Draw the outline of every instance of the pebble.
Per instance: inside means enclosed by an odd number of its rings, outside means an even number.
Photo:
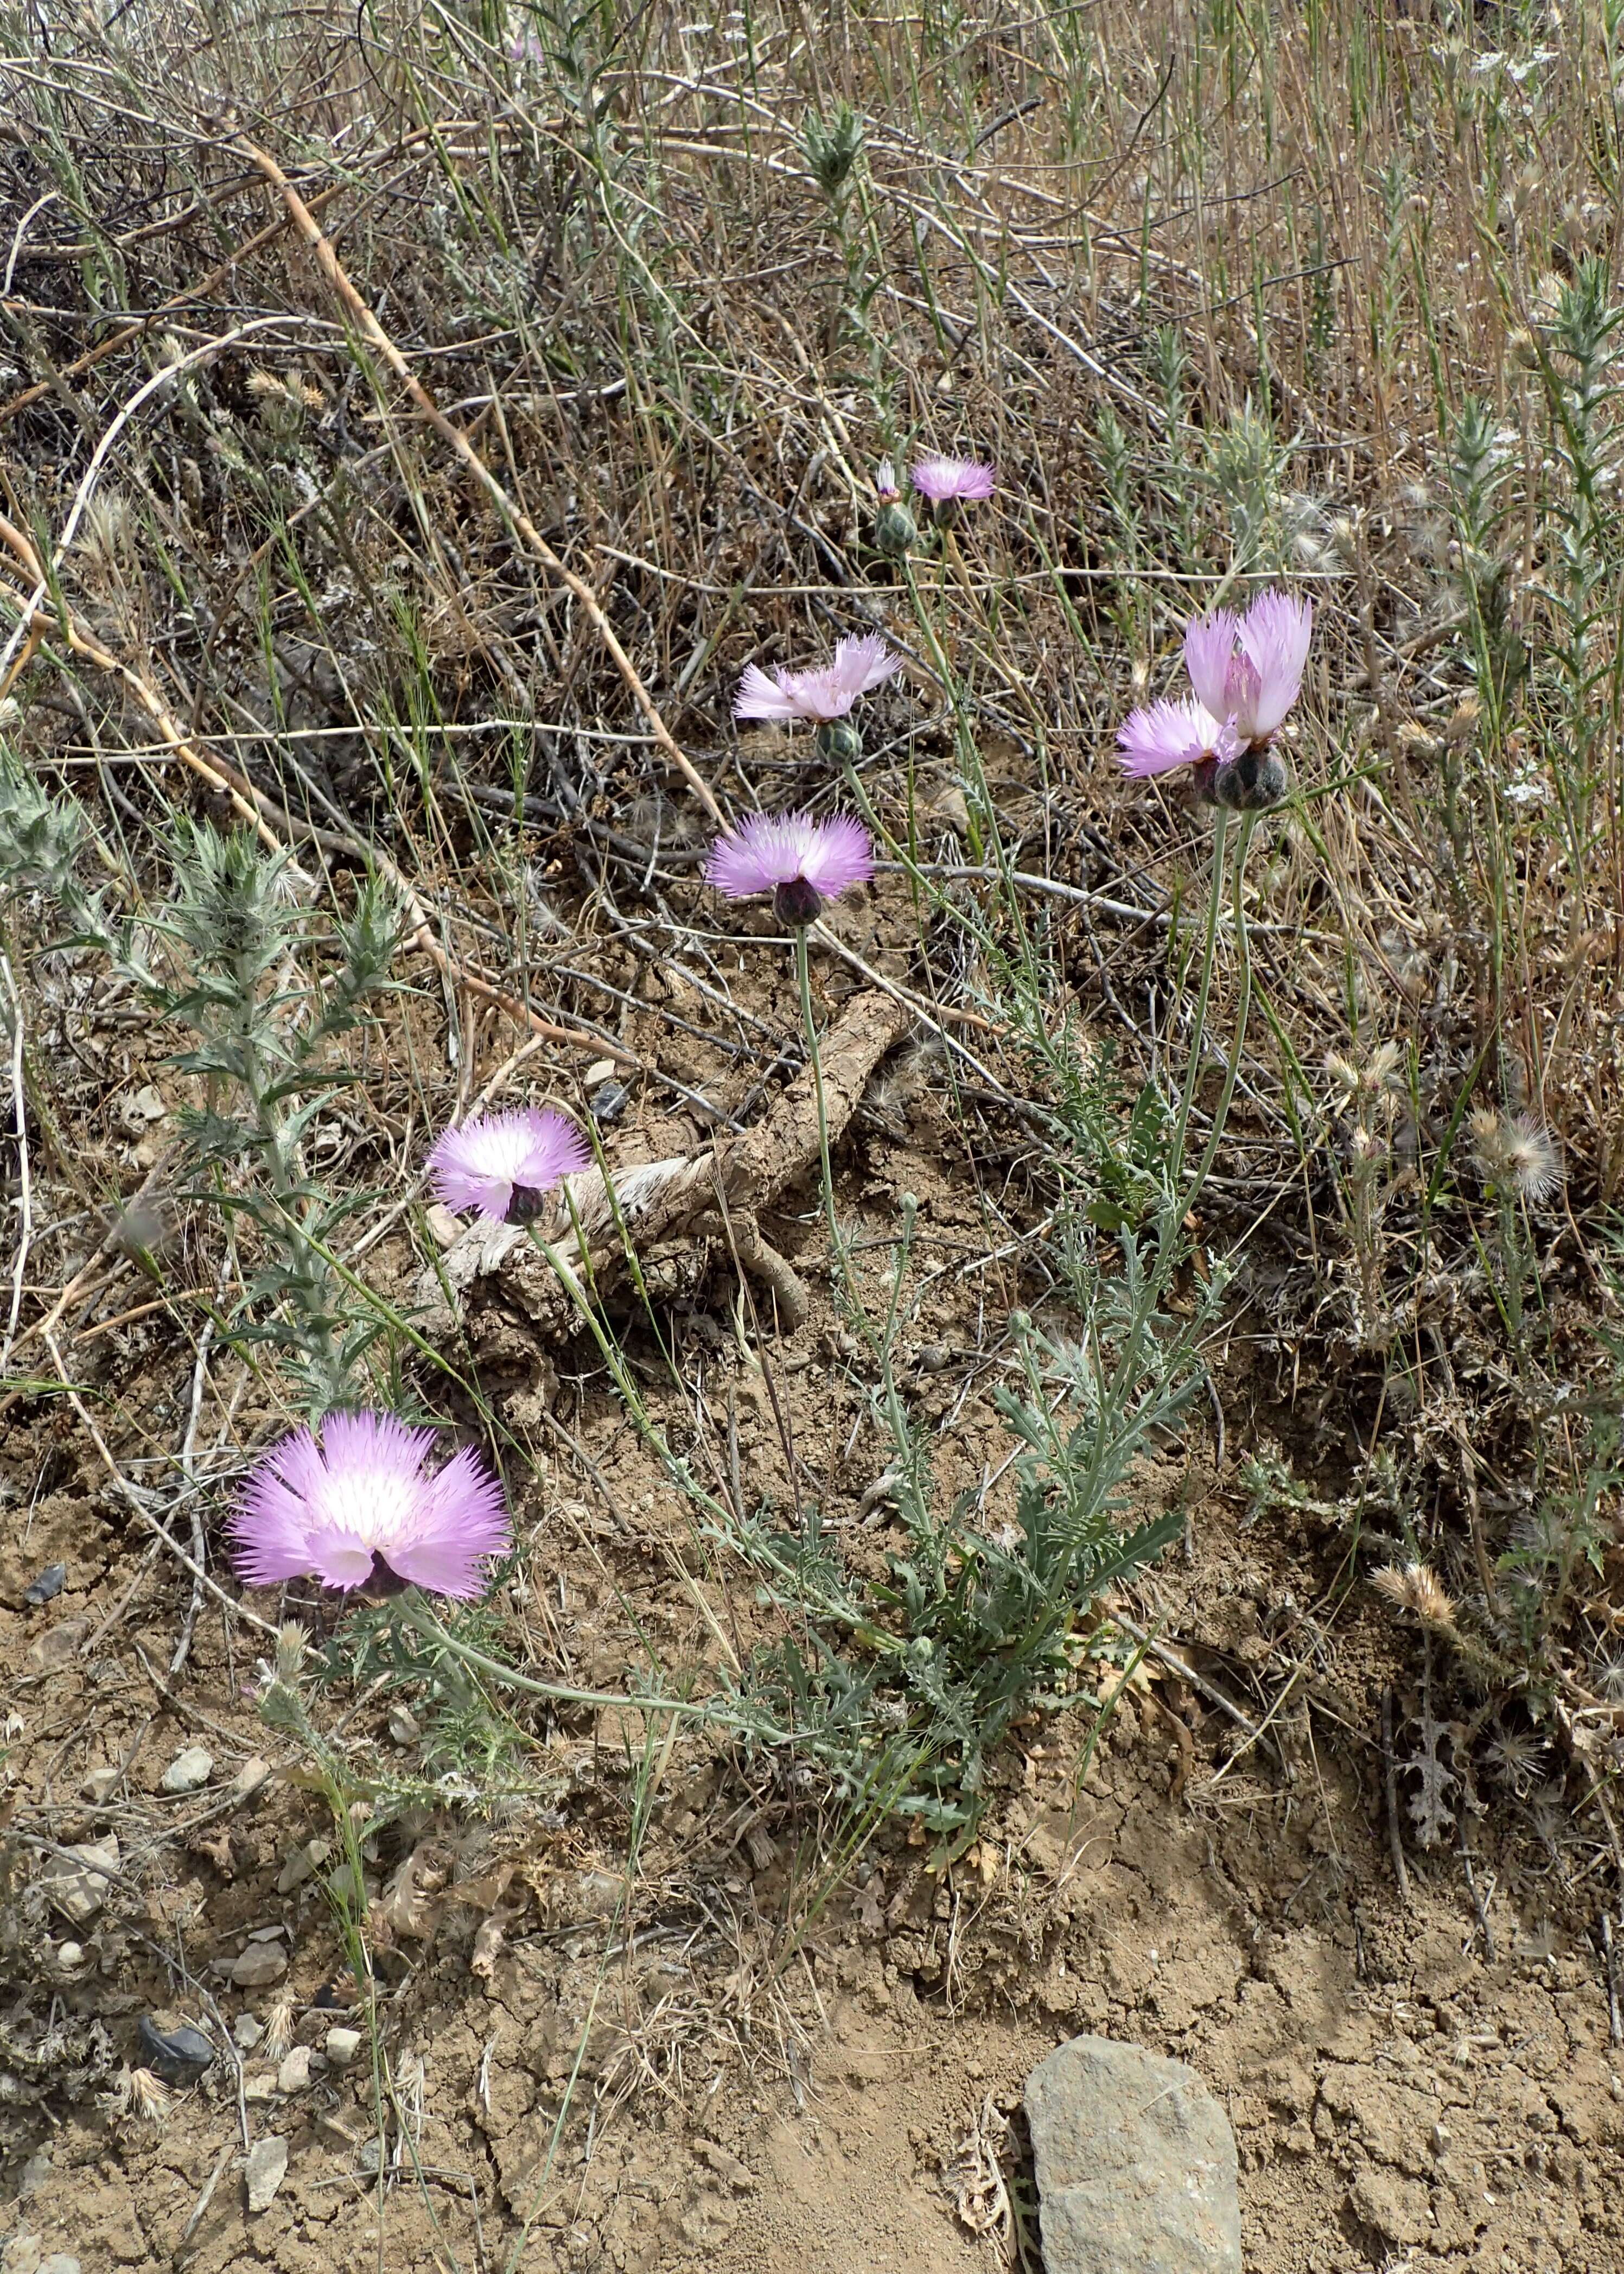
[[[421,1736],[420,1726],[410,1710],[402,1705],[397,1705],[391,1708],[387,1719],[387,1727],[390,1736],[397,1744],[409,1745],[417,1741]]]
[[[1242,2274],[1237,2151],[1229,2118],[1192,2068],[1130,2044],[1085,2034],[1064,2044],[1030,2074],[1024,2092],[1039,2194],[1041,2248],[1047,2274]]]
[[[67,1618],[60,1621],[38,1638],[25,1654],[24,1669],[28,1672],[49,1671],[61,1668],[75,1656],[90,1634],[92,1622],[87,1618]]]
[[[275,1882],[275,1892],[284,1894],[292,1892],[316,1874],[330,1850],[330,1842],[318,1838],[292,1851],[283,1863]]]
[[[325,2048],[328,2060],[336,2070],[345,2067],[357,2057],[362,2041],[362,2034],[358,2029],[336,2025],[327,2032]]]
[[[248,2153],[244,2172],[247,2208],[250,2214],[264,2211],[274,2200],[288,2169],[289,2151],[286,2141],[279,2136],[268,2136],[257,2141]]]
[[[151,2070],[162,2082],[183,2089],[195,2082],[213,2065],[216,2050],[212,2041],[198,2029],[184,2025],[169,2032],[161,2031],[149,2016],[142,2015],[138,2030],[141,2065]]]
[[[34,2152],[24,2165],[19,2182],[19,2200],[26,2200],[47,2186],[54,2176],[53,2161],[49,2150],[41,2148]]]
[[[462,1228],[456,1220],[442,1204],[435,1201],[424,1211],[425,1226],[439,1246],[446,1250],[453,1246],[461,1235]]]
[[[162,1789],[168,1795],[184,1795],[199,1789],[207,1782],[214,1766],[213,1756],[202,1746],[191,1746],[180,1752],[164,1772],[161,1780]]]
[[[117,1837],[110,1833],[99,1841],[78,1844],[50,1860],[42,1877],[51,1903],[72,1925],[83,1926],[94,1917],[105,1901],[109,1882],[103,1872],[117,1869],[121,1855]]]
[[[589,1095],[589,1108],[594,1120],[603,1125],[612,1124],[622,1116],[629,1101],[629,1093],[625,1085],[618,1081],[610,1081],[603,1083]]]
[[[279,2066],[276,2081],[278,2092],[285,2096],[296,2094],[307,2089],[311,2082],[311,2049],[303,2045],[294,2045],[286,2054]]]
[[[39,2236],[29,2233],[19,2233],[11,2238],[0,2251],[0,2267],[5,2274],[36,2274],[41,2260],[42,2248]]]
[[[80,2274],[80,2261],[77,2256],[68,2253],[54,2253],[41,2262],[39,2274]]]
[[[87,1954],[83,1945],[74,1940],[65,1940],[56,1946],[55,1956],[56,1963],[63,1972],[71,1974],[78,1971],[86,1964]]]
[[[23,1602],[33,1608],[40,1608],[53,1600],[62,1592],[66,1581],[67,1569],[64,1562],[56,1562],[43,1568],[23,1591]]]
[[[274,2070],[264,2069],[244,2076],[242,2093],[245,2102],[259,2105],[269,2104],[276,2098],[276,2075]]]
[[[250,1944],[229,1965],[230,1980],[237,1988],[251,1989],[267,1986],[279,1979],[288,1969],[287,1954],[274,1943],[267,1941]]]
[[[244,2012],[238,2015],[234,2024],[233,2032],[237,2043],[242,2050],[251,2051],[265,2035],[264,2027],[253,2014]]]
[[[120,1784],[124,1773],[118,1766],[103,1766],[90,1770],[82,1781],[79,1789],[81,1796],[94,1805],[102,1806],[109,1801]]]
[[[268,1780],[272,1773],[268,1763],[261,1757],[252,1756],[242,1765],[233,1779],[231,1790],[237,1798],[245,1798]]]

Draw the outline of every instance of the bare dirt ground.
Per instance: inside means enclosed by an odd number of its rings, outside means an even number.
[[[381,2104],[367,2063],[322,2071],[328,2029],[347,2023],[354,1984],[323,1886],[332,1818],[249,1700],[259,1640],[206,1608],[178,1689],[165,1678],[179,1616],[171,1570],[117,1513],[88,1448],[56,1427],[12,1435],[6,1455],[14,1519],[2,1568],[11,1794],[62,1848],[116,1834],[121,1873],[71,1971],[60,1917],[11,1954],[5,2121],[8,2269],[62,2249],[85,2267],[614,2269],[617,2274],[906,2274],[1038,2261],[1018,2112],[1024,2074],[1061,2039],[1083,2029],[1122,2036],[1192,2062],[1227,2105],[1240,2142],[1247,2263],[1260,2274],[1370,2266],[1603,2270],[1623,2266],[1624,2071],[1585,1909],[1520,1820],[1485,1814],[1470,1859],[1407,1848],[1409,1902],[1395,1886],[1379,1737],[1383,1690],[1413,1707],[1414,1647],[1356,1596],[1326,1616],[1342,1545],[1325,1520],[1256,1511],[1233,1479],[1234,1442],[1261,1448],[1289,1409],[1237,1364],[1224,1384],[1230,1467],[1216,1477],[1208,1422],[1143,1470],[1142,1501],[1189,1504],[1191,1555],[1169,1555],[1135,1602],[1200,1688],[1153,1656],[1121,1695],[1079,1783],[1086,1717],[1022,1733],[974,1849],[944,1871],[894,1831],[871,1838],[845,1872],[816,1815],[764,1767],[693,1739],[662,1740],[650,1771],[628,1716],[563,1713],[541,1757],[549,1803],[471,1831],[451,1812],[388,1834],[372,1893],[396,1890],[410,1850],[423,1897],[395,1905],[376,1959],[393,2093]],[[515,1361],[505,1411],[538,1444],[510,1609],[567,1680],[615,1683],[640,1633],[672,1664],[704,1664],[746,1643],[755,1608],[712,1566],[620,1413],[573,1390],[568,1347]],[[749,1356],[726,1325],[738,1278],[703,1282],[682,1329],[713,1412],[731,1412],[755,1474],[783,1457],[779,1420],[816,1466],[851,1435],[819,1357],[835,1327],[823,1294],[800,1331]],[[905,1181],[922,1197],[921,1274],[974,1246],[974,1190],[927,1099],[900,1136],[871,1113],[843,1155],[842,1205],[881,1217]],[[919,1331],[960,1353],[921,1393],[938,1404],[944,1473],[978,1474],[995,1434],[966,1359],[989,1314],[984,1289],[955,1265]],[[208,2076],[151,2120],[117,2106],[114,2076],[144,2013],[236,2035]],[[139,1324],[100,1337],[109,1374],[145,1380],[155,1419],[184,1395]],[[286,2140],[288,2173],[267,2210],[244,2210],[244,2134]],[[357,1698],[339,1723],[345,1744],[410,1758],[414,1732]],[[885,1531],[861,1519],[862,1438],[846,1459],[845,1553],[878,1556]],[[162,1772],[193,1744],[214,1757],[204,1788],[166,1796]],[[774,1225],[787,1251],[816,1237],[815,1193],[801,1191]],[[58,1558],[68,1584],[44,1610],[22,1606],[22,1587]],[[79,1797],[88,1770],[123,1770],[104,1806]],[[317,2054],[309,2082],[282,2074],[288,2040]],[[226,1976],[252,1949],[273,1953],[247,1989]],[[192,1985],[177,1995],[159,1949],[181,1953]]]

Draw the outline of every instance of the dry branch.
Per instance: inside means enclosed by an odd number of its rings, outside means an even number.
[[[627,1241],[633,1243],[645,1274],[660,1253],[683,1253],[710,1236],[728,1239],[740,1263],[775,1294],[781,1322],[793,1329],[804,1314],[806,1295],[790,1266],[762,1239],[756,1215],[816,1160],[819,1148],[816,1092],[811,1067],[803,1067],[762,1123],[703,1151],[636,1165],[614,1174],[612,1188],[596,1167],[567,1179],[579,1239],[567,1213],[549,1228],[557,1254],[602,1293],[627,1270]],[[522,1226],[469,1229],[418,1280],[420,1329],[432,1340],[455,1330],[455,1309],[481,1280],[493,1280],[546,1337],[564,1333],[578,1314],[553,1265]],[[882,992],[865,992],[849,1000],[822,1046],[821,1057],[830,1141],[832,1147],[846,1127],[872,1073],[909,1025],[908,1007]]]

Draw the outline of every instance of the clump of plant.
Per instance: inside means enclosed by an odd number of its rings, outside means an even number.
[[[202,1097],[178,1115],[184,1151],[176,1169],[178,1194],[252,1223],[259,1254],[224,1326],[234,1343],[271,1344],[288,1365],[305,1408],[315,1416],[354,1401],[362,1361],[380,1325],[334,1263],[333,1243],[363,1195],[334,1196],[309,1174],[304,1150],[309,1130],[341,1089],[359,1075],[334,1057],[330,1047],[361,1027],[385,990],[406,922],[399,896],[372,876],[361,879],[348,916],[319,915],[290,853],[266,849],[246,831],[228,834],[178,817],[170,890],[158,905],[139,907],[113,883],[91,889],[82,875],[97,848],[82,808],[50,795],[7,754],[0,754],[0,889],[11,896],[34,887],[54,900],[71,929],[58,946],[94,953],[160,1020],[194,1038],[168,1062],[199,1082]]]

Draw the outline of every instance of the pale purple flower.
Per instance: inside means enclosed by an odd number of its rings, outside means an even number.
[[[429,1154],[428,1164],[439,1200],[451,1210],[475,1209],[487,1224],[533,1221],[544,1197],[557,1186],[563,1177],[586,1168],[591,1155],[579,1132],[564,1116],[552,1110],[522,1109],[484,1116],[443,1133]]]
[[[786,720],[799,719],[822,725],[846,717],[859,697],[892,677],[901,666],[901,660],[877,634],[843,638],[837,645],[830,666],[794,673],[776,667],[771,678],[753,663],[745,668],[733,706],[735,718]]]
[[[1197,764],[1208,758],[1224,761],[1233,757],[1237,748],[1232,729],[1216,719],[1194,699],[1162,700],[1134,711],[1118,731],[1124,772],[1132,777],[1151,777],[1184,764]]]
[[[1299,693],[1312,633],[1312,610],[1308,601],[1274,588],[1258,596],[1243,616],[1223,607],[1188,622],[1183,651],[1194,699],[1164,700],[1135,710],[1117,733],[1124,770],[1131,777],[1150,777],[1186,763],[1197,768],[1198,792],[1238,809],[1260,809],[1284,794],[1287,779],[1283,764],[1267,750]]]
[[[912,478],[915,491],[936,506],[957,501],[981,501],[992,497],[996,477],[994,467],[976,461],[929,455],[913,467]]]
[[[715,842],[705,868],[705,880],[729,899],[741,899],[772,891],[776,912],[782,922],[803,925],[813,921],[825,905],[853,885],[869,880],[874,872],[871,842],[864,827],[852,817],[840,815],[822,822],[805,813],[771,817],[752,815]]]
[[[424,1468],[440,1431],[409,1427],[392,1413],[336,1413],[323,1420],[320,1443],[308,1427],[290,1434],[271,1449],[255,1467],[228,1525],[236,1567],[248,1585],[264,1587],[312,1575],[328,1587],[349,1591],[370,1583],[387,1591],[402,1582],[458,1599],[475,1599],[485,1591],[487,1562],[509,1547],[512,1530],[500,1485],[472,1448],[464,1448],[431,1475]]]
[[[1300,691],[1312,633],[1312,603],[1275,588],[1259,595],[1242,618],[1224,608],[1190,623],[1184,638],[1184,659],[1196,697],[1207,712],[1232,727],[1240,747],[1267,741],[1278,731]]]

